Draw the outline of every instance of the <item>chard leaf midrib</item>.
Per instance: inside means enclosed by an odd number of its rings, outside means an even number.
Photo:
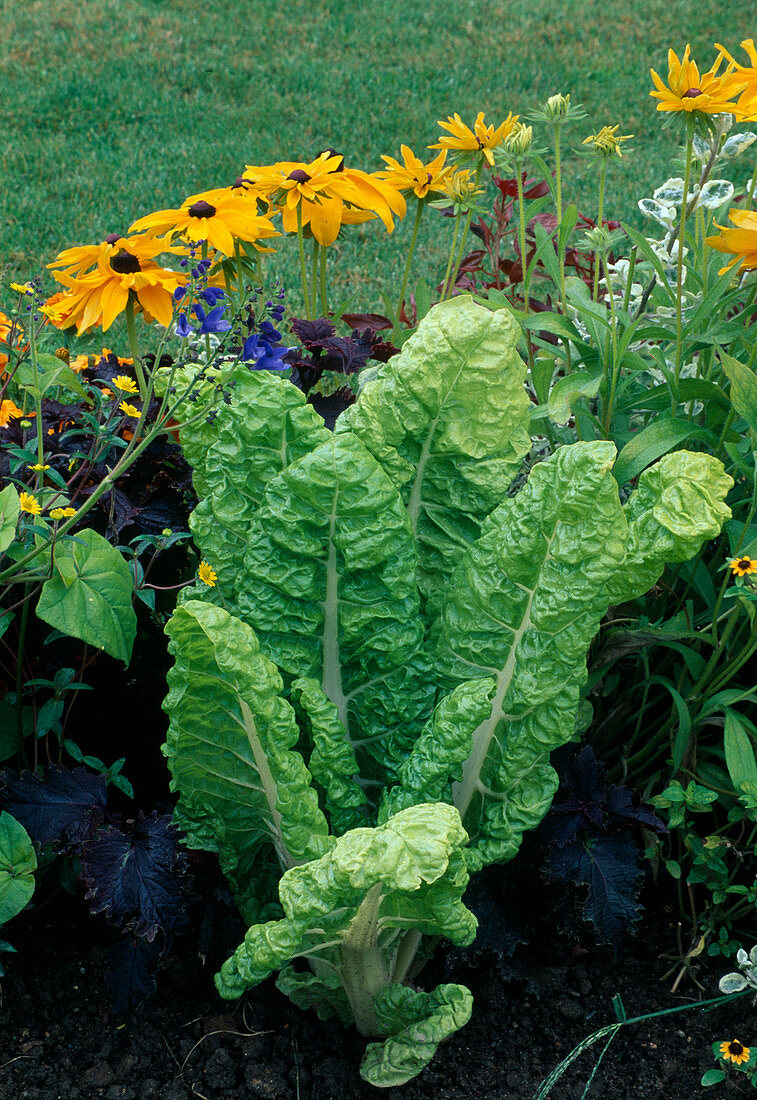
[[[472,752],[463,765],[462,779],[453,785],[453,802],[464,820],[472,799],[478,788],[479,777],[490,748],[496,730],[504,715],[503,704],[514,675],[519,643],[532,624],[531,615],[532,606],[544,568],[551,559],[550,549],[559,525],[555,523],[552,533],[547,540],[546,551],[534,588],[530,590],[521,625],[514,631],[506,662],[496,677],[496,688],[489,717],[484,720],[474,732]]]
[[[244,700],[240,700],[240,708],[242,713],[246,735],[253,755],[272,822],[272,834],[276,851],[283,868],[287,869],[296,866],[299,862],[292,857],[284,841],[281,825],[283,817],[278,809],[278,786],[271,771],[266,753],[260,740],[254,717],[248,705]]]

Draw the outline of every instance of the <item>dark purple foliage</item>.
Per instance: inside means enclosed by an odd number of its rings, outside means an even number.
[[[41,846],[51,844],[61,848],[77,847],[93,837],[103,819],[106,803],[106,784],[103,777],[80,768],[70,770],[56,764],[47,766],[43,778],[27,770],[18,776],[6,770],[1,774],[4,785],[0,793],[0,807],[22,824],[35,844]]]
[[[640,804],[635,793],[627,788],[606,783],[604,767],[597,761],[591,748],[587,746],[574,755],[562,776],[560,789],[550,812],[538,831],[542,845],[549,849],[545,867],[549,877],[559,882],[589,886],[584,910],[586,917],[592,921],[604,942],[616,943],[620,936],[639,916],[637,893],[642,877],[639,848],[629,830],[644,827],[659,832],[665,831],[665,825],[652,811]]]
[[[184,931],[188,924],[186,912],[187,893],[183,877],[186,872],[186,856],[177,849],[178,835],[168,815],[153,813],[147,816],[140,814],[127,833],[116,827],[110,827],[84,846],[82,854],[82,876],[87,888],[86,898],[90,901],[92,914],[104,912],[110,921],[121,928],[152,941],[159,931],[168,934]]]
[[[159,944],[136,937],[125,936],[110,950],[107,974],[107,992],[114,1017],[119,1020],[123,1020],[132,1014],[135,1009],[155,991],[156,983],[155,977],[161,954]]]

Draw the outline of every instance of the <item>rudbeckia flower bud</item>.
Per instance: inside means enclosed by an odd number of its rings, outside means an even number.
[[[531,126],[527,126],[519,123],[506,140],[505,143],[506,148],[513,156],[522,156],[528,152],[533,142],[533,130]]]
[[[563,95],[558,93],[550,97],[543,106],[543,111],[550,121],[558,121],[567,118],[570,108],[570,95]]]

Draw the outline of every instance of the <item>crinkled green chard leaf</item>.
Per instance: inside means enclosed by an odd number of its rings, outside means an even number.
[[[526,367],[515,349],[521,331],[507,310],[491,312],[463,294],[433,308],[422,321],[414,337],[364,387],[357,401],[337,423],[337,429],[356,433],[402,492],[419,546],[419,588],[426,597],[444,583],[465,548],[479,536],[481,521],[503,498],[529,448],[529,401],[524,386]]]
[[[453,800],[471,837],[470,865],[507,860],[516,853],[523,832],[535,826],[549,807],[558,781],[548,762],[548,752],[573,737],[581,683],[586,677],[586,654],[605,607],[600,592],[624,559],[628,528],[611,471],[616,452],[612,443],[594,442],[566,446],[532,470],[527,483],[516,497],[507,499],[487,518],[481,538],[465,553],[446,591],[436,643],[440,672],[452,683],[490,675],[496,682],[487,714],[472,734],[472,747],[453,786]],[[413,766],[423,766],[419,756]]]
[[[167,627],[175,663],[168,675],[169,693],[164,705],[170,720],[165,751],[173,777],[170,787],[181,795],[174,820],[187,834],[188,846],[219,852],[221,866],[229,879],[243,914],[254,920],[260,878],[275,851],[280,869],[319,857],[333,843],[301,755],[293,749],[300,735],[291,706],[281,696],[282,680],[275,666],[261,654],[253,630],[223,609],[198,601],[189,601],[177,609]]]
[[[308,765],[314,781],[324,790],[326,811],[333,831],[338,835],[365,823],[367,804],[367,798],[359,782],[359,769],[355,755],[335,706],[322,691],[318,682],[310,678],[300,678],[292,683],[291,694],[298,706],[298,715],[302,725],[310,726],[312,749]]]
[[[362,778],[379,778],[415,737],[433,707],[435,684],[418,655],[423,633],[415,575],[417,557],[410,524],[398,491],[358,438],[346,433],[330,436],[327,442],[292,464],[269,482],[259,509],[257,531],[252,535],[238,594],[238,607],[258,635],[263,650],[288,676],[314,678],[333,705],[345,733],[357,749]],[[378,777],[363,769],[365,758],[375,762]]]
[[[471,1016],[473,1001],[470,991],[458,984],[445,984],[428,993],[399,985],[392,985],[376,997],[376,1012],[382,1031],[391,1036],[382,1043],[369,1043],[360,1067],[361,1076],[372,1085],[379,1087],[390,1087],[403,1084],[421,1072],[433,1057],[439,1044],[466,1024]]]
[[[251,926],[242,945],[223,966],[215,982],[222,997],[235,998],[299,956],[309,959],[314,978],[287,970],[278,983],[301,1004],[320,1004],[320,1012],[354,1022],[361,1034],[378,1036],[411,1023],[410,1014],[392,1006],[398,995],[383,992],[394,989],[393,972],[404,933],[409,927],[424,933],[446,936],[458,944],[469,944],[475,936],[476,920],[461,901],[468,879],[461,850],[467,838],[455,808],[444,804],[424,804],[403,810],[379,827],[354,829],[337,840],[332,850],[318,859],[285,872],[278,887],[285,919]]]
[[[184,454],[193,469],[193,482],[200,501],[190,519],[190,527],[201,554],[217,572],[217,593],[203,593],[209,600],[219,595],[233,606],[237,575],[240,571],[249,531],[267,482],[291,462],[301,457],[330,436],[322,419],[300,391],[289,382],[264,371],[254,372],[241,363],[229,378],[231,402],[221,406],[220,414],[209,422],[203,418],[181,430],[181,443]]]
[[[666,455],[640,475],[638,485],[624,506],[629,532],[627,555],[621,567],[608,581],[604,593],[606,605],[610,606],[641,596],[655,584],[662,574],[666,564],[687,561],[697,553],[704,542],[717,536],[731,512],[724,499],[734,482],[718,459],[703,453],[680,451]]]

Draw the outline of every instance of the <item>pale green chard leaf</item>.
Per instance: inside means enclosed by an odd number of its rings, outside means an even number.
[[[217,593],[205,593],[210,599],[218,595],[232,603],[250,528],[267,482],[287,465],[330,437],[322,419],[296,387],[266,371],[253,371],[240,363],[229,380],[231,400],[210,423],[203,417],[181,430],[181,443],[184,454],[193,469],[193,482],[200,502],[190,518],[190,527],[202,557],[209,562],[217,574]]]
[[[616,453],[612,443],[596,442],[567,446],[533,469],[527,483],[516,497],[506,499],[486,521],[482,537],[465,553],[447,589],[436,642],[441,672],[452,682],[493,675],[496,683],[488,714],[473,733],[472,749],[453,788],[453,799],[471,836],[470,866],[511,858],[517,850],[523,831],[535,827],[548,808],[558,780],[548,763],[549,751],[573,738],[581,684],[586,676],[586,654],[605,608],[600,589],[624,559],[628,529],[611,469]]]
[[[295,749],[299,734],[292,708],[281,696],[282,683],[277,668],[259,652],[258,642],[251,628],[220,608],[198,601],[189,601],[177,609],[167,627],[175,663],[168,675],[169,693],[164,705],[170,720],[165,751],[173,777],[170,787],[181,794],[175,820],[186,833],[189,846],[217,851],[244,914],[256,911],[256,869],[273,849],[282,868],[320,856],[332,842],[302,757]]]
[[[325,809],[333,831],[337,835],[365,823],[367,802],[365,794],[358,781],[359,770],[353,749],[335,706],[322,691],[318,682],[310,678],[301,678],[293,682],[291,692],[302,711],[302,723],[310,726],[313,747],[308,764],[313,779],[325,791]]]
[[[128,664],[136,632],[136,615],[132,606],[133,579],[130,569],[120,552],[102,536],[92,530],[84,530],[55,544],[53,575],[44,583],[36,608],[37,617],[66,634],[81,640]]]
[[[468,839],[455,808],[444,804],[425,804],[408,808],[378,827],[354,829],[335,841],[333,849],[318,859],[286,871],[278,889],[285,918],[250,927],[243,943],[217,974],[216,985],[222,996],[232,999],[259,983],[291,959],[304,954],[310,958],[317,973],[337,972],[351,1008],[351,1017],[363,1034],[380,1035],[373,999],[380,989],[390,983],[396,948],[396,929],[408,927],[404,903],[415,895],[422,899],[433,888],[436,904],[417,907],[423,915],[420,931],[449,936],[460,945],[473,941],[477,922],[461,901],[468,877],[459,851]]]
[[[352,743],[377,736],[379,720],[389,719],[382,732],[389,739],[401,724],[406,739],[416,735],[431,709],[435,687],[432,678],[419,673],[416,655],[423,633],[415,575],[416,550],[407,514],[396,488],[356,436],[346,433],[330,436],[327,442],[288,467],[269,482],[259,512],[259,523],[251,539],[238,594],[239,611],[257,632],[264,651],[289,676],[314,678],[336,708],[338,717]],[[374,741],[370,753],[377,760],[384,758],[384,746]]]
[[[337,430],[350,430],[359,436],[402,493],[419,546],[419,588],[426,597],[444,583],[464,549],[479,536],[480,520],[503,498],[529,448],[530,403],[524,385],[526,369],[516,350],[520,329],[508,310],[490,311],[463,294],[432,308],[399,354],[388,361],[362,390],[357,403],[337,422]]]
[[[9,484],[0,494],[0,552],[5,551],[14,540],[20,509],[18,492],[14,484]]]
[[[19,913],[31,899],[35,887],[34,872],[38,866],[34,847],[24,827],[8,813],[3,811],[0,815],[0,926]]]
[[[473,733],[491,712],[491,699],[495,684],[493,676],[464,682],[443,698],[410,752],[399,768],[398,785],[386,791],[379,809],[379,821],[383,821],[403,808],[423,802],[452,801],[451,782],[461,777],[463,762],[471,755]]]
[[[395,984],[386,988],[376,997],[376,1012],[382,1031],[391,1035],[384,1042],[369,1044],[361,1064],[360,1073],[364,1080],[377,1087],[391,1087],[403,1084],[421,1072],[432,1059],[439,1044],[468,1022],[472,1013],[473,1001],[470,991],[458,984],[442,984],[430,993]]]
[[[610,606],[641,596],[655,584],[662,574],[666,563],[685,562],[697,553],[704,542],[717,536],[731,512],[724,499],[734,482],[718,459],[703,453],[679,451],[667,455],[640,475],[637,489],[632,493],[624,507],[628,525],[627,558],[604,586],[605,605]]]

